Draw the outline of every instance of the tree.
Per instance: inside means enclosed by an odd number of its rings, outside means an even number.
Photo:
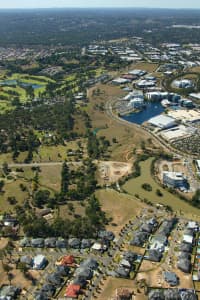
[[[14,277],[13,273],[9,273],[11,272],[7,273],[9,283],[11,286],[11,282]]]
[[[2,168],[5,175],[8,175],[9,171],[9,168],[7,162],[4,162]]]
[[[39,190],[35,193],[34,197],[33,202],[34,200],[34,205],[37,207],[42,208],[44,204],[48,203],[50,196],[50,192],[47,190]]]
[[[94,195],[90,197],[88,201],[88,204],[85,211],[88,218],[91,224],[91,226],[97,230],[98,230],[102,227],[103,227],[106,221],[105,213],[101,210],[101,206],[99,201]]]
[[[16,197],[12,196],[9,196],[8,198],[7,196],[7,200],[11,205],[15,205],[17,202]]]
[[[164,196],[163,195],[163,193],[159,190],[161,189],[157,189],[156,191],[156,195],[160,197]]]
[[[199,207],[200,205],[200,189],[198,189],[192,198],[192,204],[195,206]]]
[[[32,86],[33,85],[30,85],[26,87],[26,94],[28,98],[33,99],[34,97],[34,90]]]
[[[65,161],[62,166],[61,177],[61,193],[62,195],[66,195],[67,191],[68,193],[69,183],[69,169],[67,165],[66,161]]]
[[[24,275],[28,270],[29,269],[26,263],[20,262],[18,263],[18,267],[22,272]]]
[[[9,264],[2,262],[2,266],[4,271],[8,274],[12,269],[12,268]]]
[[[1,193],[5,184],[3,180],[0,180],[0,191]]]

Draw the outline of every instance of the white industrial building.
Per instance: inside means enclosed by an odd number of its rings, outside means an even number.
[[[128,101],[133,99],[136,98],[144,99],[144,96],[142,91],[136,90],[134,90],[131,92],[123,98],[125,101]]]
[[[141,80],[138,82],[136,84],[138,88],[145,88],[154,87],[156,85],[156,81],[152,80],[147,80],[143,79],[145,80]]]
[[[143,70],[138,69],[134,69],[134,70],[129,71],[129,74],[138,76],[139,77],[143,76],[143,75],[147,74],[147,72]]]
[[[177,88],[188,88],[193,87],[193,83],[192,80],[187,79],[184,79],[180,80],[174,80],[173,82],[173,86]]]
[[[192,94],[188,95],[196,100],[200,100],[200,93],[190,93]]]
[[[112,83],[116,85],[119,85],[129,83],[131,82],[131,80],[123,78],[117,78],[113,80],[112,79]]]
[[[147,92],[145,95],[148,100],[155,100],[155,101],[164,99],[168,98],[169,93],[167,92],[160,92],[154,91],[152,92]]]
[[[200,175],[200,160],[196,160],[196,162],[197,174]]]
[[[139,109],[143,107],[144,105],[144,99],[140,98],[133,98],[133,100],[132,98],[128,104],[128,107],[135,108],[135,109]]]
[[[176,125],[176,121],[172,118],[165,115],[159,115],[157,116],[152,118],[148,120],[148,123],[152,125],[161,129],[165,129],[170,128]]]
[[[191,109],[190,110],[186,109],[182,109],[180,110],[172,110],[168,111],[168,115],[173,118],[177,120],[179,120],[184,123],[194,123],[200,121],[200,112],[199,110]]]
[[[166,130],[164,130],[161,132],[161,136],[166,140],[170,142],[171,142],[184,138],[189,137],[197,131],[197,129],[192,127],[188,127],[184,125],[180,125]]]
[[[172,172],[164,171],[163,174],[163,184],[169,187],[177,188],[182,189],[182,188],[186,188],[187,184],[187,180],[184,175],[183,173],[179,172]]]

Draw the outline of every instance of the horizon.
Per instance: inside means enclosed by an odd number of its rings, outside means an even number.
[[[139,9],[150,10],[200,10],[200,7],[197,8],[193,7],[181,7],[183,8],[177,7],[156,7],[140,6],[142,7],[136,6],[137,7],[131,6],[65,6],[61,7],[55,6],[51,6],[53,7],[0,7],[0,11],[5,10],[61,10],[66,9],[64,10],[71,9],[77,10],[80,9],[122,9],[126,10],[127,9],[134,9],[141,10]]]
[[[0,4],[0,10],[5,9],[66,9],[71,8],[82,9],[97,8],[95,9],[104,8],[119,8],[130,9],[128,8],[137,9],[200,9],[200,4],[199,0],[192,0],[188,3],[182,3],[182,0],[168,0],[167,3],[160,2],[159,0],[124,0],[122,5],[122,0],[100,0],[86,0],[88,1],[82,0],[75,0],[72,6],[71,1],[67,0],[54,0],[52,4],[52,0],[8,0],[5,2]]]

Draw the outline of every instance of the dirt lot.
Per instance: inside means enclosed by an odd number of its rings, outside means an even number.
[[[144,255],[145,252],[145,248],[143,248],[139,247],[126,244],[125,245],[123,249],[125,251],[130,251],[136,253],[140,255]]]
[[[22,270],[16,269],[16,268],[15,264],[10,264],[8,265],[12,268],[10,272],[12,273],[13,277],[11,284],[17,286],[21,287],[23,289],[28,290],[32,285],[32,281],[27,279],[21,271]],[[2,266],[2,263],[0,263],[0,280],[1,284],[5,284],[5,285],[9,284],[9,282],[7,274],[4,270]],[[39,280],[40,276],[40,275],[42,271],[31,270],[30,273],[34,279]]]
[[[111,183],[116,182],[121,178],[124,176],[126,176],[131,173],[132,168],[132,164],[130,163],[117,162],[109,161],[103,161],[99,162],[99,171],[100,179],[101,183]]]
[[[147,284],[151,287],[155,287],[170,288],[169,284],[164,281],[163,274],[163,268],[162,263],[158,263],[152,262],[145,260],[143,260],[140,270],[140,271],[137,275],[136,280],[146,279]],[[182,272],[176,268],[177,269],[172,270],[173,273],[174,271],[179,278],[180,282],[180,283],[177,288],[193,288],[192,275],[190,274],[186,274]]]
[[[180,160],[177,160],[172,162],[164,160],[157,165],[158,167],[160,180],[161,179],[163,170],[164,171],[175,172],[179,172],[183,173],[187,176],[189,175],[187,167],[184,165],[184,161]]]
[[[5,238],[1,237],[0,240],[0,250],[5,248],[6,247],[8,242],[8,238]]]
[[[146,300],[147,298],[147,297],[138,293],[137,292],[137,287],[135,283],[131,280],[115,278],[108,277],[103,283],[101,286],[101,292],[94,298],[93,296],[92,300],[96,299],[99,300],[112,300],[115,295],[116,291],[116,289],[121,288],[126,288],[134,292],[134,299],[137,300]]]

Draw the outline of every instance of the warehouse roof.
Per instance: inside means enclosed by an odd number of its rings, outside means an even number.
[[[176,123],[174,119],[170,117],[163,115],[159,115],[150,119],[149,120],[148,122],[157,127],[164,128],[168,128],[174,126]]]

